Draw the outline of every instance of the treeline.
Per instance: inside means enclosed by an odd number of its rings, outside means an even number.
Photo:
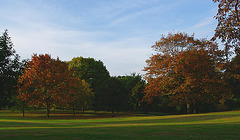
[[[133,74],[126,76],[111,77],[108,71],[102,61],[89,58],[77,57],[68,62],[61,61],[59,58],[54,59],[48,54],[39,54],[41,55],[34,54],[31,59],[20,62],[19,57],[13,48],[13,44],[6,30],[1,37],[1,53],[5,61],[1,61],[4,66],[1,66],[1,109],[7,108],[20,109],[23,111],[29,107],[36,108],[46,108],[47,116],[49,117],[51,107],[57,108],[72,109],[74,116],[77,109],[84,111],[89,109],[97,111],[104,110],[112,112],[113,116],[115,111],[142,111],[141,100],[142,100],[144,87],[146,83],[139,74]]]
[[[108,71],[102,61],[89,58],[77,57],[68,62],[61,61],[59,58],[53,59],[49,54],[41,55],[34,54],[31,59],[20,62],[19,57],[15,52],[11,40],[6,30],[1,37],[1,55],[3,59],[1,69],[1,109],[6,108],[17,107],[23,111],[30,106],[37,108],[46,108],[48,118],[50,113],[50,108],[59,108],[72,109],[74,116],[76,110],[80,110],[84,111],[89,109],[97,111],[111,111],[114,117],[114,112],[119,111],[130,111],[145,112],[152,111],[178,113],[194,113],[230,109],[239,108],[240,101],[239,92],[239,52],[229,62],[226,56],[226,52],[218,49],[216,42],[200,39],[202,40],[195,39],[193,35],[190,36],[185,33],[170,33],[166,36],[163,36],[152,48],[158,52],[150,57],[145,68],[146,74],[144,78],[140,75],[134,73],[130,75],[113,77],[110,76]]]
[[[146,62],[147,66],[143,69],[146,73],[143,78],[140,74],[111,77],[108,71],[102,61],[89,58],[77,57],[68,62],[61,61],[59,58],[54,59],[48,54],[40,55],[34,54],[30,60],[19,61],[19,57],[13,48],[13,44],[6,30],[0,37],[0,79],[0,108],[6,108],[17,107],[22,109],[24,114],[24,109],[30,106],[35,107],[42,107],[46,108],[48,118],[52,107],[59,108],[71,109],[75,116],[75,110],[80,110],[84,111],[88,109],[98,111],[102,110],[111,111],[114,117],[114,112],[119,111],[132,111],[145,112],[152,111],[182,113],[193,113],[235,109],[240,107],[240,35],[239,4],[237,0],[229,1],[214,0],[214,2],[219,2],[219,9],[216,17],[218,24],[214,35],[211,40],[194,38],[194,35],[190,35],[181,32],[173,33],[161,37],[152,47],[155,52]],[[225,47],[224,49],[220,49],[215,39],[220,39]]]

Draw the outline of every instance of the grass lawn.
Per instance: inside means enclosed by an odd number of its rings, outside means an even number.
[[[35,140],[40,139],[59,139],[57,140],[66,139],[151,139],[202,139],[240,139],[240,111],[217,112],[213,113],[199,114],[175,115],[155,116],[151,115],[119,113],[116,118],[110,118],[111,114],[101,113],[94,114],[93,112],[87,112],[83,114],[79,114],[75,117],[68,113],[62,114],[58,110],[50,114],[50,118],[48,120],[42,112],[33,113],[29,112],[25,114],[25,117],[21,117],[21,113],[16,113],[8,111],[0,111],[0,139],[31,139]]]

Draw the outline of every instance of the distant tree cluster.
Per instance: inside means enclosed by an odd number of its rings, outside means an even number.
[[[92,58],[77,57],[68,62],[64,62],[58,59],[53,59],[49,54],[41,55],[34,54],[31,59],[26,65],[27,65],[18,80],[19,93],[18,97],[24,113],[24,106],[28,106],[28,105],[46,108],[47,116],[49,118],[50,110],[51,108],[57,106],[72,110],[75,117],[76,110],[82,110],[83,112],[88,109],[111,111],[113,116],[115,111],[128,111],[129,100],[132,94],[132,88],[141,83],[143,85],[145,85],[140,75],[133,74],[132,76],[120,77],[110,77],[109,73],[102,61],[97,61]],[[133,103],[141,104],[140,102],[143,98],[132,96],[136,101]],[[142,92],[144,88],[134,90],[135,94]],[[127,86],[131,83],[131,87]],[[136,104],[133,108],[137,106]]]
[[[46,107],[47,111],[47,117],[49,117],[50,110],[54,105],[63,106],[68,106],[73,109],[74,114],[75,114],[74,110],[79,107],[86,108],[88,104],[85,104],[85,101],[88,101],[89,96],[92,94],[89,85],[84,81],[73,75],[73,71],[69,67],[67,63],[59,60],[52,59],[50,55],[39,55],[34,54],[24,70],[23,74],[19,78],[19,93],[18,98],[32,106],[36,105],[40,107],[42,106]],[[81,101],[83,97],[85,100]]]

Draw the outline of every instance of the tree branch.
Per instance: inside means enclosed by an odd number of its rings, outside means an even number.
[[[239,0],[236,0],[235,8],[237,21],[240,22],[239,16],[238,13],[238,8]]]

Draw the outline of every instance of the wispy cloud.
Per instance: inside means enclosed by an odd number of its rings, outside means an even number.
[[[196,34],[196,37],[201,38],[206,38],[210,39],[213,35],[214,34],[214,30],[217,24],[217,22],[214,18],[215,15],[217,10],[216,8],[212,8],[214,9],[209,10],[204,18],[199,20],[194,24],[186,29],[188,31]]]
[[[141,38],[127,38],[118,41],[98,42],[95,41],[93,36],[109,35],[108,33],[100,32],[94,32],[72,31],[64,31],[60,30],[48,29],[48,30],[36,32],[34,30],[33,32],[29,31],[27,33],[23,33],[20,31],[10,31],[10,33],[13,37],[12,39],[15,45],[16,51],[24,58],[30,58],[33,53],[43,54],[47,53],[52,55],[54,58],[59,57],[63,60],[68,61],[75,57],[81,56],[86,57],[91,57],[103,61],[109,70],[112,75],[127,74],[133,72],[144,73],[140,70],[144,67],[147,56],[151,51],[149,46],[152,45],[147,43]]]
[[[186,0],[182,1],[176,0],[135,0],[131,1],[127,0],[117,0],[111,1],[107,0],[77,1],[69,1],[49,0],[38,1],[16,0],[3,1],[0,6],[0,30],[8,29],[16,50],[22,58],[30,58],[33,53],[50,53],[55,59],[58,55],[63,61],[68,61],[77,56],[90,57],[103,61],[112,75],[123,75],[132,72],[145,73],[141,71],[145,65],[145,60],[148,58],[152,51],[150,47],[153,43],[159,39],[161,35],[173,30],[179,30],[189,32],[194,32],[201,37],[208,35],[213,31],[214,21],[209,19],[213,14],[208,11],[203,14],[201,10],[212,2]],[[195,10],[199,3],[203,5],[197,9],[201,11]]]
[[[214,17],[208,17],[204,19],[198,23],[191,27],[197,29],[207,27],[210,25],[214,24],[215,22],[213,18]]]

